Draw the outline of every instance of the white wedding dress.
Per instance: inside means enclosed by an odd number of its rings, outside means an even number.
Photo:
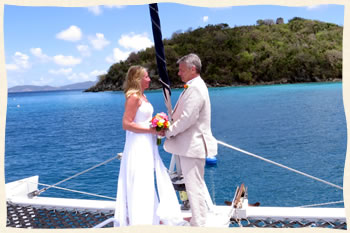
[[[155,225],[162,223],[168,225],[181,225],[184,221],[181,216],[181,212],[179,203],[168,173],[159,155],[158,148],[156,144],[156,136],[148,133],[134,133],[126,130],[126,137],[124,149],[120,167],[117,191],[117,197],[115,213],[115,219],[119,222],[119,226],[138,225],[138,224]],[[138,124],[149,127],[153,112],[153,106],[148,102],[143,101],[137,111],[134,121]]]

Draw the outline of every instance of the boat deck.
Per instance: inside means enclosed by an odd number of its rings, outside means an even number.
[[[43,207],[21,206],[23,205],[14,204],[7,202],[7,227],[41,229],[55,229],[78,228],[91,228],[104,221],[114,216],[114,212],[98,211],[89,210],[59,209]],[[347,224],[343,221],[338,221],[334,222],[314,219],[314,220],[297,220],[279,219],[261,219],[253,217],[238,219],[230,218],[229,227],[240,227],[263,228],[291,228],[312,227],[316,227],[347,230]],[[185,217],[190,215],[189,211],[183,211],[184,218]],[[112,223],[105,225],[105,227],[113,227]]]
[[[79,199],[59,198],[35,196],[29,198],[27,195],[38,189],[38,176],[35,176],[6,184],[7,208],[7,227],[24,228],[91,228],[114,216],[115,206],[115,201]],[[312,208],[290,207],[261,207],[249,206],[248,199],[241,197],[240,192],[230,205],[212,205],[208,213],[207,222],[206,227],[244,227],[267,228],[288,228],[317,227],[339,229],[347,229],[345,210],[344,208]],[[188,210],[182,210],[182,216],[185,220],[191,217],[191,212]],[[112,223],[103,226],[106,227],[113,227]],[[238,205],[235,200],[239,200]]]

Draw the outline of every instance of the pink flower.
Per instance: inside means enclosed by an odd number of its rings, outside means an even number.
[[[161,131],[160,130],[169,128],[170,124],[168,120],[168,115],[163,112],[156,114],[151,120],[151,127],[156,128],[157,131]],[[157,145],[160,145],[161,143],[161,139],[158,135],[157,137]]]

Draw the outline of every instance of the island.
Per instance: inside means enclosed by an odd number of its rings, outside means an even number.
[[[176,63],[178,58],[192,52],[198,54],[202,61],[202,69],[201,76],[210,87],[271,84],[342,81],[342,53],[343,27],[335,24],[296,17],[285,23],[283,18],[259,20],[253,26],[239,26],[231,28],[227,24],[209,25],[203,28],[201,27],[194,30],[191,28],[184,32],[180,31],[174,32],[170,38],[163,41],[167,65],[167,69],[172,89],[183,85],[177,75],[178,69]],[[147,67],[152,80],[150,89],[156,89],[161,88],[156,62],[155,49],[151,47],[136,53],[131,53],[126,60],[113,64],[106,74],[99,76],[96,85],[85,90],[86,92],[115,91],[121,91],[127,70],[132,65],[141,65]]]

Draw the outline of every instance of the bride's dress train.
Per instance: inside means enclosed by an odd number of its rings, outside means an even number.
[[[117,192],[117,197],[115,213],[115,218],[119,223],[120,226],[143,224],[150,225],[158,225],[161,220],[163,224],[170,225],[181,225],[184,221],[181,216],[180,206],[174,189],[167,171],[159,155],[158,148],[156,144],[156,136],[151,134],[141,133],[134,133],[126,130],[126,138],[119,174]],[[149,127],[153,112],[153,106],[148,102],[142,101],[141,105],[138,109],[134,121],[139,124]]]

